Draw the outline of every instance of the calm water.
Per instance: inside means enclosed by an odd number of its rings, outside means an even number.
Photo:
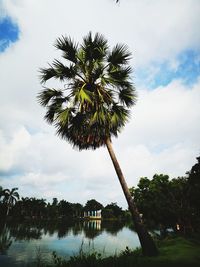
[[[0,232],[0,267],[29,266],[36,261],[37,255],[40,254],[43,260],[50,261],[52,257],[52,251],[56,251],[58,255],[68,258],[72,255],[78,254],[81,248],[86,251],[94,249],[103,253],[104,256],[112,255],[125,249],[127,247],[134,248],[139,246],[139,241],[137,235],[130,227],[126,226],[123,223],[117,222],[86,221],[84,222],[78,222],[70,223],[66,222],[58,223],[50,223],[24,224],[8,224],[1,227]]]

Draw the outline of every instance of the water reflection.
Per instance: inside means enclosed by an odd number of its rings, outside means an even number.
[[[102,226],[105,230],[108,233],[112,235],[116,236],[119,231],[124,227],[124,222],[122,221],[103,221]]]
[[[84,221],[79,221],[75,222],[71,221],[63,221],[53,222],[47,221],[35,222],[17,223],[9,222],[5,228],[5,226],[1,227],[0,232],[0,237],[1,247],[10,247],[12,243],[12,240],[19,241],[26,241],[37,240],[41,239],[43,235],[53,236],[56,235],[58,239],[62,239],[72,233],[73,237],[82,234],[87,238],[92,240],[98,236],[105,231],[112,235],[116,235],[124,226],[124,222],[112,221],[107,221],[109,222],[98,220],[86,220]]]
[[[9,229],[6,226],[6,224],[3,228],[2,230],[1,228],[0,235],[0,255],[6,255],[8,250],[11,245],[13,241],[11,236],[10,233]]]
[[[36,228],[38,227],[33,227],[27,226],[23,224],[21,224],[10,228],[10,232],[11,234],[15,239],[15,240],[19,241],[23,240],[28,241],[35,239],[41,239],[42,237],[43,232],[42,229]]]
[[[51,259],[52,251],[56,251],[60,256],[69,257],[79,252],[82,243],[84,243],[84,247],[87,251],[88,244],[93,244],[95,249],[101,252],[106,250],[106,255],[110,255],[125,248],[127,246],[134,248],[139,245],[137,235],[126,227],[123,222],[111,221],[91,220],[69,221],[65,220],[55,221],[41,221],[23,222],[18,223],[9,221],[6,225],[0,225],[0,267],[26,266],[30,263],[31,264],[35,259],[35,253],[36,247],[40,247],[43,254],[42,255],[46,260]],[[2,256],[6,254],[7,252],[7,256]]]
[[[96,237],[101,234],[102,230],[101,225],[101,220],[87,220],[89,221],[84,221],[83,224],[82,228],[84,232],[85,237],[89,238],[87,239],[92,239],[92,240]]]
[[[48,221],[37,221],[22,223],[7,222],[7,226],[0,227],[0,253],[4,254],[11,248],[13,243],[22,242],[28,242],[28,244],[37,240],[44,240],[44,238],[62,240],[62,239],[69,240],[68,242],[70,242],[69,238],[75,238],[81,242],[80,238],[85,239],[85,238],[92,242],[99,236],[103,234],[105,236],[111,236],[115,237],[122,230],[124,226],[124,222],[114,221],[88,220],[72,221],[65,221],[54,221],[56,222]]]

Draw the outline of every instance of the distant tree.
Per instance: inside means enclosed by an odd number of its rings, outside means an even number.
[[[58,202],[58,199],[57,198],[53,198],[52,206],[53,204],[53,206],[57,206]]]
[[[3,195],[3,188],[4,187],[0,186],[0,201]]]
[[[199,224],[200,226],[200,157],[197,157],[197,163],[192,166],[191,170],[187,173],[188,177],[188,185],[189,183],[188,194],[189,200],[192,211],[192,218],[194,222],[194,227],[200,229]]]
[[[12,211],[18,213],[16,210],[17,208],[20,212],[20,215],[24,217],[34,217],[41,218],[45,217],[47,213],[47,208],[46,210],[47,205],[46,200],[42,198],[40,199],[39,199],[32,197],[31,198],[27,197],[22,197],[21,201],[18,202],[14,210]]]
[[[61,200],[58,204],[58,208],[59,216],[73,216],[73,204],[64,200]]]
[[[117,218],[123,215],[122,207],[121,209],[117,204],[118,203],[112,203],[107,205],[106,205],[102,212],[102,216],[105,217],[110,214],[111,215],[116,218]]]
[[[108,208],[104,208],[102,211],[102,217],[105,219],[112,219],[116,218],[114,215],[114,214],[113,210]]]
[[[84,210],[89,211],[99,210],[103,208],[103,205],[94,199],[90,199],[92,200],[88,200],[84,208]]]
[[[83,205],[79,203],[72,203],[73,215],[77,217],[81,217],[83,214],[82,215],[83,211]]]
[[[55,45],[58,49],[62,51],[63,58],[67,61],[67,66],[57,59],[47,68],[41,69],[41,82],[43,83],[52,78],[57,79],[65,83],[64,89],[45,88],[41,91],[38,97],[41,105],[47,108],[45,118],[48,123],[55,125],[58,135],[80,150],[87,149],[95,149],[106,145],[125,196],[140,240],[144,255],[152,256],[159,254],[154,242],[143,224],[134,201],[131,196],[123,174],[112,147],[111,137],[116,137],[125,125],[130,115],[129,108],[134,105],[136,98],[135,90],[131,78],[131,68],[128,63],[130,59],[131,54],[125,45],[118,44],[110,51],[107,41],[103,36],[98,33],[93,38],[91,32],[84,39],[81,45],[76,44],[71,39],[66,37],[58,38]]]
[[[4,189],[2,193],[3,195],[3,201],[6,205],[7,207],[6,216],[8,216],[9,212],[12,207],[17,201],[20,198],[18,192],[17,193],[18,188],[12,188],[11,190],[9,189]]]
[[[3,197],[3,187],[0,186],[0,216],[2,217],[4,213]]]

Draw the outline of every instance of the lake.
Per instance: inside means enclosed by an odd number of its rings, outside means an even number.
[[[110,221],[93,220],[89,221],[80,221],[72,222],[64,221],[28,223],[9,223],[0,227],[0,267],[13,267],[17,266],[23,267],[31,266],[36,260],[39,255],[44,261],[51,261],[52,257],[52,252],[56,251],[57,255],[68,258],[72,255],[78,254],[81,248],[85,252],[95,250],[101,253],[105,256],[112,255],[125,249],[127,246],[132,249],[140,246],[137,234],[132,229],[132,227],[121,222],[115,221]]]

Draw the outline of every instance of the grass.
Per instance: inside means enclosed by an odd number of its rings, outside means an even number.
[[[194,242],[180,237],[179,238],[169,239],[163,240],[165,241],[160,242],[159,247],[160,255],[156,258],[152,258],[148,259],[148,262],[155,262],[154,266],[185,266],[200,266],[200,244]],[[145,264],[146,259],[143,259],[143,260]]]
[[[166,239],[158,243],[159,252],[159,256],[155,257],[146,257],[142,256],[141,249],[131,250],[128,247],[123,251],[119,254],[104,258],[102,254],[92,250],[87,253],[83,252],[81,248],[78,255],[72,256],[69,260],[59,257],[54,251],[53,256],[53,265],[48,265],[42,264],[36,267],[102,267],[200,267],[200,244],[196,242],[179,237],[180,238],[174,238]]]

